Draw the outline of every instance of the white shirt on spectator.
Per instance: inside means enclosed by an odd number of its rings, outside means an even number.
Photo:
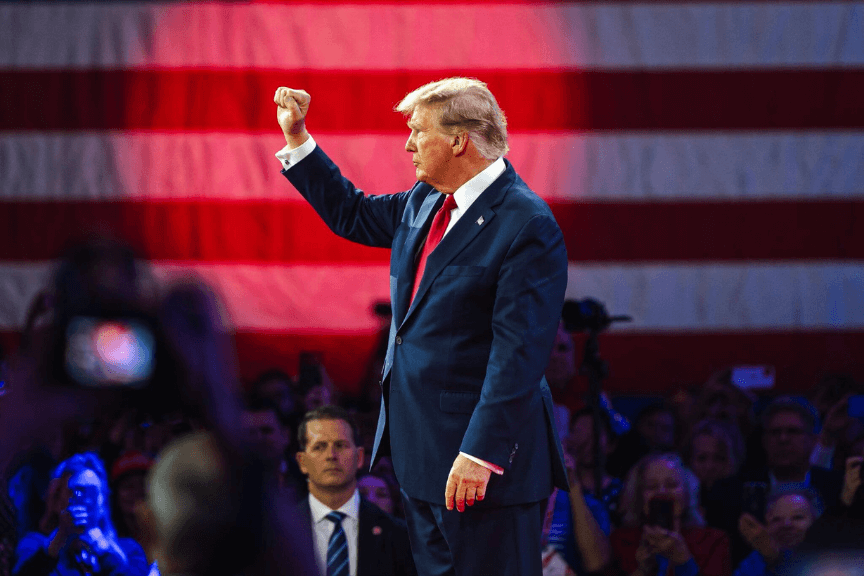
[[[327,561],[326,557],[330,538],[336,525],[325,517],[333,510],[321,502],[310,493],[308,497],[310,506],[315,557],[320,571],[321,576],[326,576]],[[341,523],[348,543],[350,575],[356,576],[357,571],[360,493],[355,489],[353,496],[341,507],[337,511],[346,514]]]

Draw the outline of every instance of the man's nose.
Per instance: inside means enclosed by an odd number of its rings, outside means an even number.
[[[409,152],[413,152],[416,151],[413,140],[413,136],[409,136],[408,140],[406,142],[405,146],[405,150]]]

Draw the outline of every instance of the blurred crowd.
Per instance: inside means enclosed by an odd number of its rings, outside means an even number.
[[[351,574],[414,574],[407,546],[399,486],[387,457],[369,471],[369,458],[379,411],[383,347],[370,362],[368,381],[356,397],[339,393],[320,358],[304,354],[296,375],[272,368],[250,382],[240,382],[234,364],[231,334],[215,297],[202,283],[190,280],[166,286],[156,283],[132,252],[118,243],[98,239],[72,250],[59,266],[52,284],[34,300],[19,349],[0,356],[3,385],[0,397],[0,466],[0,574],[37,576],[91,574],[324,574],[320,525],[335,533],[332,512],[340,511],[347,538],[356,538],[361,552],[351,557]],[[743,386],[730,368],[664,397],[642,396],[586,398],[577,391],[577,350],[562,322],[547,371],[571,490],[551,494],[543,527],[543,574],[705,575],[864,574],[864,498],[860,493],[864,440],[864,386],[843,375],[826,375],[804,396],[784,396]],[[71,330],[79,318],[135,319],[152,330],[154,366],[145,387],[81,383],[66,351]],[[368,514],[374,514],[375,553],[361,534]]]

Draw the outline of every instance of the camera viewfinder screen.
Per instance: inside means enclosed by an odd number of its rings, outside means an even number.
[[[65,365],[67,375],[81,385],[96,387],[127,386],[133,387],[145,385],[154,372],[154,336],[145,324],[137,320],[78,317],[72,319],[67,328],[66,338]]]

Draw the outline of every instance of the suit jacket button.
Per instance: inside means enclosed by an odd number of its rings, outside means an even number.
[[[401,345],[402,344],[402,340],[401,336],[396,336],[395,341],[395,342],[397,345]]]

